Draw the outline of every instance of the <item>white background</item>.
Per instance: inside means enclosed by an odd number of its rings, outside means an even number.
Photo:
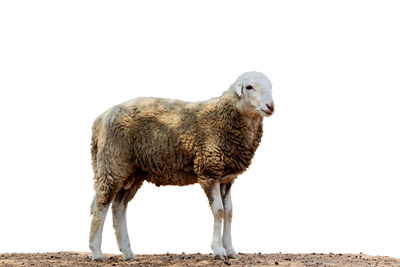
[[[238,178],[232,189],[234,206],[233,239],[237,252],[283,252],[364,253],[400,257],[400,78],[399,5],[394,1],[120,1],[1,1],[0,6],[0,231],[0,252],[88,251],[89,208],[93,195],[90,156],[90,141],[92,121],[107,108],[129,99],[141,96],[156,96],[196,101],[218,96],[243,72],[253,70],[264,72],[272,79],[276,111],[275,115],[264,120],[264,136],[250,169]],[[196,252],[209,253],[213,222],[206,198],[199,186],[158,188],[146,183],[130,204],[128,212],[128,225],[134,253]],[[118,253],[109,215],[105,225],[103,248],[104,253]]]

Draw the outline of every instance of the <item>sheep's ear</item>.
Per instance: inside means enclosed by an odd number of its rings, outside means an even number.
[[[243,92],[243,83],[241,81],[237,81],[234,88],[236,94],[240,97],[242,96]]]

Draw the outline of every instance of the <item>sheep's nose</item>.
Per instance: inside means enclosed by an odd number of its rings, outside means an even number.
[[[273,112],[274,110],[274,102],[270,103],[272,104],[266,104],[270,111]]]

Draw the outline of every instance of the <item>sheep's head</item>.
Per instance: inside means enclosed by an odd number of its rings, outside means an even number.
[[[267,76],[259,72],[247,72],[239,76],[234,85],[234,90],[239,98],[238,106],[243,110],[253,113],[260,114],[264,116],[269,116],[273,114],[274,108],[274,104],[272,96],[272,86],[270,81]]]

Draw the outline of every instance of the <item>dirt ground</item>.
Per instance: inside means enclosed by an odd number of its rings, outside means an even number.
[[[90,253],[64,252],[56,252],[54,253],[14,253],[0,254],[0,266],[144,266],[244,266],[291,266],[295,267],[304,266],[327,266],[331,267],[336,266],[344,267],[349,266],[355,267],[362,266],[395,266],[400,267],[400,259],[378,256],[370,256],[363,254],[318,254],[314,253],[310,254],[263,254],[259,253],[253,254],[245,254],[239,253],[239,259],[219,260],[213,260],[212,254],[170,254],[148,255],[136,255],[137,261],[124,262],[121,255],[117,255],[105,254],[107,260],[100,262],[92,262]]]

